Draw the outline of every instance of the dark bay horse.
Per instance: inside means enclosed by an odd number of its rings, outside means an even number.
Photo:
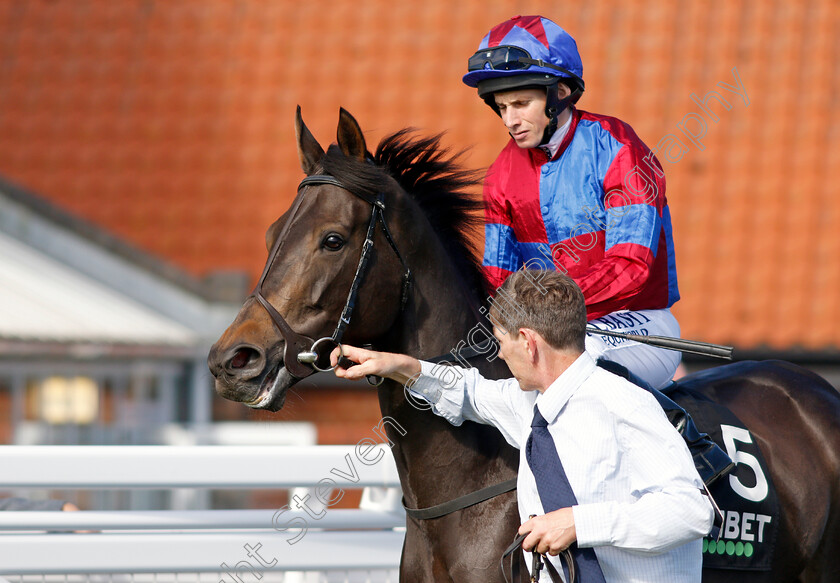
[[[261,281],[236,318],[210,351],[209,362],[220,395],[258,409],[280,410],[291,385],[314,371],[298,354],[312,352],[313,339],[329,338],[430,359],[487,339],[490,325],[481,315],[486,303],[471,233],[480,221],[480,204],[466,191],[476,184],[476,175],[457,166],[458,158],[440,149],[439,138],[419,138],[404,130],[385,139],[371,156],[357,121],[342,109],[337,142],[325,152],[304,125],[298,109],[296,123],[298,150],[305,178],[292,207],[269,228],[265,241],[270,252]],[[739,363],[692,376],[685,382],[732,409],[742,419],[764,451],[782,508],[781,527],[770,572],[704,570],[704,581],[778,583],[840,581],[840,400],[832,387],[815,375],[786,363]],[[382,415],[393,422],[386,424],[408,508],[432,506],[515,477],[519,457],[495,429],[467,422],[457,428],[407,400],[403,387],[387,381],[378,388]],[[510,492],[440,518],[420,520],[408,517],[400,580],[415,582],[502,582],[498,560],[519,525],[515,494]],[[510,375],[489,347],[469,362],[491,379]]]

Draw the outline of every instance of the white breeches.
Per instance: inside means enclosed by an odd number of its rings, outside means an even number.
[[[681,352],[654,347],[625,339],[588,333],[585,342],[586,350],[596,359],[601,357],[624,366],[637,376],[645,380],[655,388],[661,388],[671,380],[681,360]],[[618,311],[590,321],[589,325],[603,330],[642,335],[658,335],[678,338],[680,334],[679,324],[668,308],[658,310]]]

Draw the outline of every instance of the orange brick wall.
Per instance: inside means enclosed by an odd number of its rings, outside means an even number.
[[[473,148],[468,163],[477,167],[488,165],[507,137],[497,118],[459,81],[467,58],[490,26],[514,14],[544,13],[562,25],[579,41],[588,88],[580,107],[628,120],[651,147],[669,134],[684,138],[677,125],[700,108],[690,98],[717,89],[730,100],[730,111],[712,102],[720,121],[708,124],[702,150],[692,143],[678,162],[665,163],[683,299],[675,308],[686,337],[746,346],[801,347],[817,351],[840,344],[840,209],[830,171],[840,160],[840,71],[837,67],[840,10],[835,0],[652,3],[639,0],[575,3],[460,0],[427,0],[423,2],[248,0],[76,0],[0,0],[0,173],[199,276],[217,269],[242,269],[257,276],[264,260],[263,231],[288,205],[300,175],[294,145],[294,106],[301,104],[307,122],[321,142],[333,141],[339,105],[351,110],[367,132],[372,147],[385,134],[411,124],[429,132],[448,131],[447,144]],[[749,105],[716,84],[733,82],[734,67],[749,95]]]
[[[381,423],[382,417],[380,410],[377,390],[364,383],[352,388],[328,388],[325,381],[317,388],[307,387],[299,385],[290,390],[283,408],[276,413],[248,408],[239,403],[218,398],[213,398],[213,419],[220,420],[256,421],[267,423],[293,421],[302,421],[314,423],[317,434],[317,444],[353,444],[364,438],[382,441],[381,430],[373,431]]]

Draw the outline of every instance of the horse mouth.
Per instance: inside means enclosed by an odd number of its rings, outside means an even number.
[[[244,401],[243,404],[254,409],[262,409],[275,412],[281,409],[285,402],[287,389],[293,384],[295,379],[289,374],[281,361],[267,373],[260,386],[255,397],[249,401]]]

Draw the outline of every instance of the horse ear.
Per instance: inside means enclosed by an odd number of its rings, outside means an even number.
[[[345,156],[355,158],[362,161],[365,160],[367,153],[366,143],[361,129],[355,118],[347,111],[343,108],[340,108],[340,115],[337,133],[337,138],[338,144]]]
[[[296,112],[295,128],[296,132],[298,150],[298,154],[303,172],[307,175],[311,175],[315,170],[316,165],[324,154],[323,149],[303,122],[300,107],[298,104]]]

